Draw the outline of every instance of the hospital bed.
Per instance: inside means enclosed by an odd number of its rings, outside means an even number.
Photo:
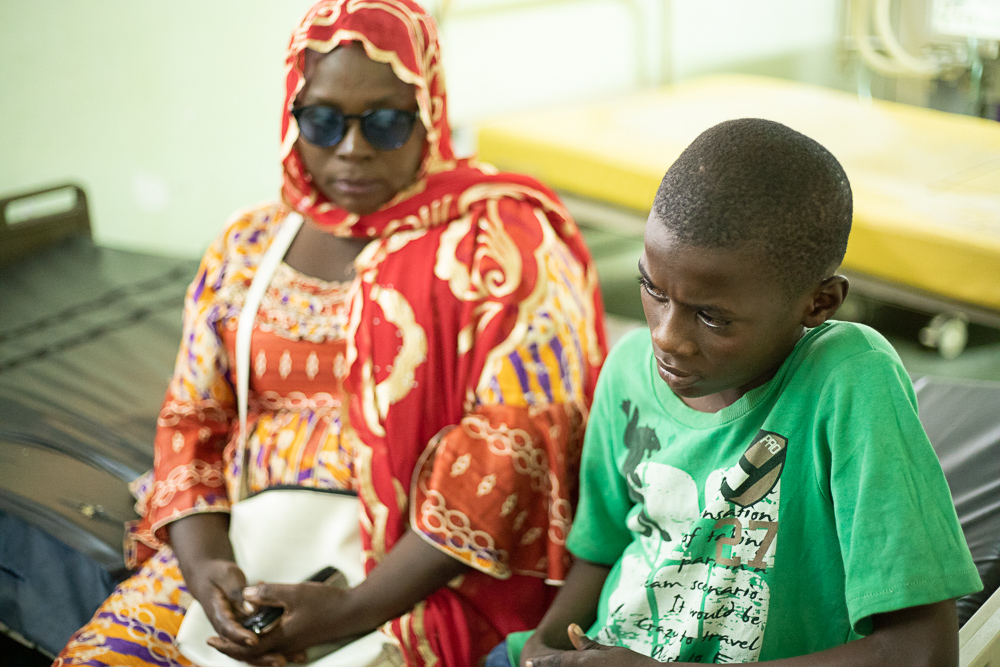
[[[0,630],[52,656],[127,574],[122,557],[123,522],[136,517],[127,484],[151,466],[154,429],[180,338],[183,295],[198,266],[194,261],[103,248],[92,242],[85,192],[77,186],[62,186],[0,199]]]
[[[90,615],[126,573],[121,553],[124,521],[135,518],[127,483],[150,467],[157,416],[179,342],[183,292],[197,269],[194,261],[103,248],[92,242],[84,192],[72,186],[48,191],[68,194],[70,204],[58,212],[34,215],[17,224],[7,224],[10,211],[46,191],[0,199],[0,599],[0,629],[52,656]],[[1000,402],[1000,383],[955,381],[924,376],[915,380],[922,420],[942,461],[973,556],[982,572],[996,562],[1000,539],[1000,421],[995,408]],[[977,647],[999,618],[986,615],[973,617],[963,638]],[[982,609],[995,609],[1000,603],[995,596]]]
[[[514,115],[484,122],[478,130],[479,157],[503,169],[531,173],[558,190],[583,227],[640,240],[645,220],[662,175],[676,157],[700,132],[723,120],[741,117],[764,117],[784,123],[824,144],[842,163],[852,183],[855,201],[854,224],[843,270],[851,279],[854,293],[937,316],[921,333],[922,342],[939,348],[943,356],[954,357],[965,347],[966,321],[1000,328],[1000,123],[882,101],[865,102],[844,92],[787,81],[743,75],[716,75],[593,104]]]
[[[950,487],[963,532],[980,574],[989,587],[984,593],[966,597],[957,601],[962,625],[959,638],[961,667],[1000,667],[1000,594],[995,591],[1000,575],[1000,418],[996,409],[1000,404],[1000,383],[925,376],[916,376],[914,381],[921,421],[935,449]]]

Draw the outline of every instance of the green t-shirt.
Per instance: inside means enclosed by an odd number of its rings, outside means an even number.
[[[657,374],[648,330],[635,331],[618,342],[602,370],[587,430],[581,472],[581,498],[568,543],[571,552],[585,560],[613,566],[600,598],[597,622],[588,634],[602,644],[624,646],[662,661],[753,662],[807,654],[831,648],[870,632],[870,615],[961,596],[982,586],[964,539],[940,465],[918,419],[913,388],[894,350],[877,332],[860,325],[832,321],[807,332],[772,380],[717,413],[696,412],[677,398]]]

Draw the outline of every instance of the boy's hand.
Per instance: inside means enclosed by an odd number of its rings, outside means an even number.
[[[572,651],[561,651],[529,659],[525,663],[525,667],[586,667],[606,665],[613,665],[617,667],[637,667],[659,663],[626,648],[606,646],[598,643],[586,636],[580,627],[574,623],[567,628],[567,633],[574,648]]]
[[[576,651],[595,650],[609,650],[614,647],[606,646],[598,643],[588,637],[578,625],[574,623],[567,628],[567,634]]]
[[[608,656],[607,648],[587,639],[580,627],[595,623],[598,602],[603,585],[611,570],[610,566],[576,559],[567,576],[564,584],[536,630],[526,642],[520,657],[521,667],[552,667],[560,665],[598,664]],[[584,657],[595,662],[579,662]]]

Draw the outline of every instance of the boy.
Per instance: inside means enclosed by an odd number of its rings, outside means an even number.
[[[918,420],[911,384],[895,352],[879,334],[862,325],[829,321],[848,294],[848,281],[835,273],[845,253],[852,215],[851,187],[838,161],[817,142],[780,124],[757,118],[720,123],[699,136],[666,172],[647,223],[639,282],[649,331],[634,331],[615,346],[602,371],[587,431],[581,473],[581,499],[568,544],[577,561],[557,599],[520,655],[517,635],[508,642],[515,665],[549,666],[759,662],[778,665],[949,665],[957,662],[957,621],[953,599],[980,587],[940,466]]]

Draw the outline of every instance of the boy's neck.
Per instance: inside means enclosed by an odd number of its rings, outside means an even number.
[[[685,405],[699,412],[715,413],[732,405],[750,391],[765,384],[773,378],[791,354],[795,347],[805,334],[808,329],[802,328],[795,343],[787,354],[783,356],[780,362],[754,380],[744,385],[701,397],[678,397]]]

